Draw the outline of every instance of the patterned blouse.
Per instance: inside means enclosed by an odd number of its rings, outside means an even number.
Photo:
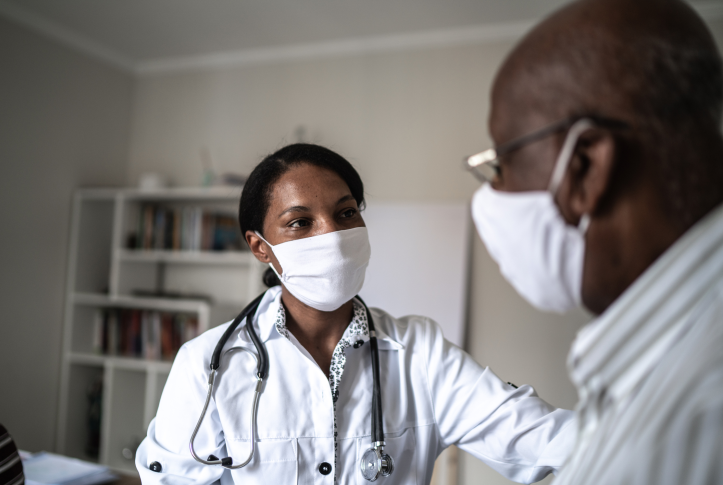
[[[356,300],[353,300],[353,315],[350,323],[334,350],[331,361],[329,377],[329,381],[334,408],[334,421],[333,425],[334,433],[334,482],[338,481],[336,472],[338,459],[337,420],[336,404],[339,396],[339,387],[343,373],[346,361],[345,351],[348,347],[353,346],[358,347],[364,340],[368,339],[369,333],[367,316],[364,306]],[[275,326],[279,334],[290,340],[289,335],[289,331],[286,325],[285,311],[283,305],[279,305]]]

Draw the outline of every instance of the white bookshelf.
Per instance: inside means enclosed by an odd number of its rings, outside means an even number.
[[[248,251],[199,251],[141,250],[125,247],[128,233],[137,230],[141,209],[146,203],[168,207],[199,206],[206,210],[237,213],[240,188],[175,188],[150,191],[134,189],[81,189],[74,195],[63,332],[60,396],[56,450],[66,455],[93,461],[86,453],[88,407],[87,388],[101,377],[103,382],[99,456],[94,460],[120,472],[137,473],[129,452],[143,439],[149,422],[155,415],[162,390],[173,362],[98,353],[93,344],[93,327],[97,312],[104,309],[133,309],[187,314],[195,317],[200,332],[229,320],[264,289],[260,279],[264,268]],[[174,297],[137,297],[137,291],[173,293]],[[177,295],[203,295],[185,297]]]
[[[116,252],[116,259],[121,262],[176,263],[195,264],[212,265],[210,264],[231,265],[241,265],[246,266],[254,263],[256,260],[250,252],[202,252],[163,250],[135,250],[121,249]]]

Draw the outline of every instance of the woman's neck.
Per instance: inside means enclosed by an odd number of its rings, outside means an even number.
[[[336,310],[329,312],[319,311],[301,302],[282,286],[282,300],[285,310],[287,328],[315,360],[327,377],[329,376],[331,361],[334,350],[352,319],[353,311],[353,302],[349,301]]]

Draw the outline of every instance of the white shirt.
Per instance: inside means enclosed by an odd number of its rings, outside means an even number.
[[[658,485],[723,483],[723,207],[720,207],[690,230],[663,255],[599,318],[581,330],[570,352],[568,364],[572,379],[578,388],[581,400],[578,406],[579,438],[574,453],[555,484],[615,484]]]
[[[269,374],[259,401],[256,451],[250,465],[235,471],[199,464],[190,455],[188,443],[206,398],[210,357],[227,324],[213,329],[184,345],[175,360],[154,419],[135,457],[143,484],[209,484],[220,479],[221,484],[330,484],[366,483],[359,471],[359,460],[370,444],[372,385],[370,345],[343,346],[345,360],[338,384],[338,400],[334,403],[330,380],[295,338],[275,324],[280,314],[280,287],[270,289],[260,303],[255,324],[269,354]],[[478,364],[462,350],[445,340],[437,323],[418,315],[395,319],[381,310],[372,309],[378,340],[386,452],[392,456],[396,465],[392,476],[378,481],[399,484],[429,484],[436,457],[448,446],[455,443],[513,481],[531,483],[560,468],[574,443],[572,412],[554,408],[540,399],[528,385],[515,389]],[[238,464],[249,452],[251,410],[255,380],[255,360],[245,352],[234,352],[222,359],[210,405],[194,444],[199,456],[233,457]],[[238,346],[255,349],[242,325],[234,331],[225,348]],[[322,463],[332,464],[333,473],[322,475],[319,468]],[[153,461],[161,464],[162,472],[156,473],[147,468]],[[351,338],[366,342],[369,332]]]

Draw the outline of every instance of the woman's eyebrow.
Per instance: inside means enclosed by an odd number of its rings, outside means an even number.
[[[287,213],[292,212],[310,212],[310,208],[303,206],[294,206],[286,209],[282,212],[280,213],[278,217],[280,217]]]
[[[278,217],[280,217],[287,213],[294,212],[309,212],[311,211],[308,207],[304,206],[293,206],[286,209],[280,213]],[[336,205],[338,205],[349,200],[353,200],[354,199],[353,195],[349,194],[344,196],[337,201]]]

